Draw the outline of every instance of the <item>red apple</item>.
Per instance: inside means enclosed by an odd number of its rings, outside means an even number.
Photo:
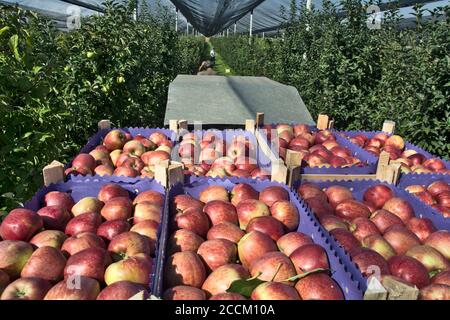
[[[19,208],[11,211],[4,219],[0,226],[0,235],[3,240],[16,240],[27,241],[43,227],[43,221],[42,217],[37,214],[33,211],[26,209]]]
[[[107,268],[104,275],[105,281],[107,285],[122,281],[128,281],[148,287],[150,280],[150,275],[152,271],[152,267],[153,263],[151,258],[144,254],[138,254],[131,257],[127,257],[126,259],[110,264]]]
[[[158,191],[152,190],[149,190],[142,192],[137,195],[133,202],[134,205],[144,202],[149,202],[153,204],[161,207],[164,206],[164,196],[160,193]]]
[[[270,252],[265,254],[253,262],[250,267],[249,270],[252,277],[257,277],[261,280],[266,281],[282,282],[289,285],[294,285],[286,280],[295,276],[296,274],[296,270],[292,262],[284,253],[278,252]]]
[[[437,203],[441,206],[445,207],[450,208],[450,190],[448,191],[444,191],[435,196]]]
[[[351,221],[356,218],[360,217],[364,217],[368,218],[369,217],[371,213],[367,206],[360,202],[355,200],[349,199],[351,200],[345,200],[341,202],[336,206],[335,211],[336,215],[341,218],[348,221]]]
[[[235,206],[236,206],[243,200],[251,199],[258,200],[259,194],[256,190],[254,190],[249,184],[241,183],[243,184],[238,184],[234,186],[231,192],[231,203]]]
[[[212,240],[208,240],[202,243],[198,248],[197,253],[202,259],[206,266],[208,271],[212,271],[224,265],[236,262],[237,252],[236,245],[232,242],[228,240],[222,239],[216,239]]]
[[[101,216],[96,213],[84,213],[77,216],[68,222],[65,229],[65,233],[69,235],[75,235],[86,232],[96,233],[97,229],[100,225],[102,221]]]
[[[289,194],[287,190],[282,187],[276,186],[272,186],[266,188],[260,192],[259,196],[259,200],[263,202],[269,207],[271,207],[275,202],[283,200],[289,200]]]
[[[155,252],[156,248],[156,243],[158,239],[159,223],[156,222],[152,220],[146,220],[134,225],[130,230],[148,238],[150,247],[150,253],[152,256]]]
[[[351,253],[352,260],[358,267],[363,275],[363,276],[368,277],[374,274],[379,275],[389,274],[390,272],[388,264],[384,257],[376,251],[366,248],[355,248]]]
[[[240,228],[244,230],[246,229],[249,222],[254,218],[264,216],[269,216],[270,214],[269,208],[261,201],[252,199],[248,199],[240,201],[236,208]]]
[[[420,292],[419,296],[419,300],[443,300],[447,301],[450,300],[450,286],[445,285],[441,284],[431,284],[421,289]]]
[[[119,176],[123,176],[133,178],[137,177],[139,175],[139,171],[136,170],[132,168],[126,167],[119,167],[114,170],[113,175]]]
[[[97,300],[128,300],[137,294],[144,291],[145,296],[147,292],[145,286],[128,281],[118,281],[108,286],[101,291],[97,297]]]
[[[1,300],[43,300],[45,296],[50,289],[51,285],[49,281],[39,278],[20,278],[15,281],[9,284],[5,289],[1,295]]]
[[[432,283],[435,284],[441,284],[445,285],[450,286],[450,271],[442,271],[434,276],[431,280]]]
[[[271,237],[275,242],[285,233],[283,224],[275,218],[271,216],[262,216],[260,217],[256,217],[251,219],[246,228],[246,232],[248,233],[255,230],[266,234]]]
[[[74,205],[74,202],[71,196],[68,194],[64,192],[56,191],[51,191],[45,195],[44,200],[46,206],[59,206],[65,208],[69,213]]]
[[[63,273],[66,262],[66,259],[60,250],[52,247],[42,247],[35,250],[23,268],[21,272],[21,277],[25,278],[30,277],[40,278],[46,280],[54,282],[59,281],[63,277]]]
[[[427,187],[427,191],[434,197],[438,195],[440,193],[446,191],[450,191],[450,185],[446,182],[442,180],[437,180],[432,183]]]
[[[314,244],[306,244],[296,249],[296,250],[291,253],[289,257],[294,265],[297,274],[301,274],[312,271],[316,269],[329,269],[328,257],[326,251],[320,245]]]
[[[317,132],[315,136],[315,143],[317,144],[321,144],[328,140],[335,140],[334,134],[329,130],[328,129],[326,130],[322,130]]]
[[[177,286],[167,289],[163,294],[163,299],[166,300],[172,300],[176,301],[185,300],[206,300],[206,295],[205,291],[201,290],[201,289],[190,286],[189,286],[179,285],[181,286]]]
[[[110,151],[113,151],[118,149],[122,149],[126,142],[126,137],[124,133],[122,131],[118,130],[112,130],[105,136],[103,145]]]
[[[351,191],[347,188],[342,186],[336,185],[327,188],[325,192],[326,195],[330,204],[335,209],[337,205],[345,200],[349,200],[353,199],[353,196]]]
[[[252,231],[241,238],[238,244],[238,252],[240,261],[244,267],[249,267],[254,261],[268,252],[277,251],[277,248],[274,241],[270,237],[263,233],[258,231]]]
[[[146,149],[142,143],[136,140],[130,140],[132,141],[128,141],[123,147],[123,151],[124,153],[128,153],[133,156],[139,157],[143,154],[145,153]]]
[[[105,243],[100,237],[93,233],[87,232],[83,232],[85,233],[80,233],[65,240],[61,248],[61,251],[66,253],[69,255],[73,255],[83,250],[94,247],[105,248]]]
[[[361,241],[366,237],[372,235],[380,234],[380,233],[376,225],[369,219],[365,217],[358,217],[351,221],[350,229],[349,229],[358,240]]]
[[[401,137],[397,135],[391,135],[386,141],[384,145],[386,148],[386,146],[390,146],[394,147],[399,150],[403,150],[405,147],[405,143],[402,137]]]
[[[109,241],[117,235],[129,231],[131,227],[129,223],[127,221],[123,220],[113,220],[104,222],[98,227],[97,231],[97,235],[103,238],[104,239]]]
[[[0,242],[0,270],[1,270],[7,273],[10,279],[14,279],[20,276],[21,271],[26,264],[33,252],[33,247],[29,244],[25,242],[21,241],[11,240],[4,240]]]
[[[94,158],[94,157],[89,154],[86,154],[82,153],[78,155],[77,155],[72,162],[72,167],[76,168],[80,168],[84,167],[90,169],[88,170],[93,171],[95,169],[96,165],[96,161]]]
[[[227,201],[218,200],[209,201],[204,207],[203,210],[209,217],[213,226],[214,225],[224,222],[229,222],[233,223],[238,224],[238,216],[235,207],[231,203]]]
[[[438,273],[442,271],[446,271],[450,269],[450,262],[438,251],[432,247],[424,245],[421,245],[410,248],[405,255],[413,258],[422,263],[431,274]]]
[[[184,229],[179,229],[173,233],[170,237],[168,241],[167,248],[167,254],[170,255],[177,252],[188,251],[192,251],[196,252],[200,246],[204,241],[204,239],[198,235],[191,231]]]
[[[436,172],[443,169],[446,169],[445,163],[441,160],[436,158],[431,158],[423,162],[423,166],[428,169],[432,171]]]
[[[96,174],[103,177],[104,176],[110,176],[114,174],[114,167],[110,165],[100,165],[96,167],[94,171],[95,173]]]
[[[325,273],[315,273],[303,278],[299,280],[295,286],[295,288],[299,294],[302,300],[344,300],[344,296],[341,289],[337,283],[329,276]]]
[[[318,218],[321,224],[327,231],[331,231],[338,228],[342,228],[348,230],[349,230],[349,226],[347,222],[346,222],[340,218],[334,215],[328,214],[320,216]],[[356,218],[359,219],[365,219],[363,218]]]
[[[202,202],[206,204],[210,201],[216,200],[229,201],[228,191],[223,187],[218,185],[214,185],[206,188],[200,192],[199,199]]]
[[[309,244],[313,244],[313,241],[311,237],[303,233],[299,232],[291,232],[284,235],[278,239],[277,244],[278,247],[280,251],[284,253],[285,255],[289,256],[297,249],[305,245]]]
[[[411,231],[419,238],[421,242],[423,242],[427,239],[429,235],[436,231],[436,229],[433,224],[431,220],[427,218],[421,218],[413,217],[407,222],[406,227]]]
[[[450,231],[446,230],[440,230],[433,233],[426,239],[424,244],[432,247],[440,252],[446,259],[450,259]]]
[[[274,202],[270,208],[270,212],[273,218],[274,218],[281,222],[288,231],[294,231],[298,228],[300,221],[300,216],[298,210],[295,205],[288,201],[282,200],[280,201]]]
[[[298,188],[297,191],[304,200],[305,200],[316,197],[324,201],[327,201],[327,196],[324,191],[323,191],[316,185],[309,183],[303,183],[305,184],[301,184]]]
[[[43,221],[44,226],[46,229],[59,230],[64,230],[67,223],[71,217],[70,213],[64,208],[59,206],[48,206],[44,207],[37,211],[37,214],[41,216]]]
[[[429,192],[426,191],[424,192],[415,193],[414,195],[422,201],[429,205],[431,205],[436,204],[436,200],[431,195]],[[438,197],[437,195],[436,198]]]
[[[165,266],[165,277],[166,287],[172,287],[180,285],[186,285],[198,288],[201,288],[205,281],[206,277],[206,270],[200,257],[197,253],[190,251],[185,251],[183,252],[178,252],[169,257]]]
[[[401,198],[395,197],[394,197],[390,199],[384,204],[383,209],[388,211],[394,214],[400,218],[405,224],[409,221],[408,220],[415,216],[414,211],[414,210],[410,204],[405,200]]]
[[[147,138],[155,144],[159,146],[160,145],[164,142],[168,140],[168,139],[165,134],[164,134],[161,132],[154,132]]]
[[[71,276],[82,276],[92,278],[97,280],[103,283],[105,270],[107,266],[111,263],[111,259],[109,255],[105,249],[93,247],[79,252],[71,256],[67,261],[67,263],[64,269],[64,277],[67,278]]]
[[[130,231],[118,235],[114,237],[111,241],[108,246],[108,251],[112,256],[115,261],[116,261],[140,254],[150,255],[151,251],[150,242],[148,238],[139,234],[135,232]]]
[[[394,197],[394,194],[391,188],[387,186],[382,184],[379,184],[368,188],[365,192],[363,196],[364,201],[368,203],[373,205],[376,209],[381,209],[387,201]]]
[[[401,255],[406,253],[411,247],[417,246],[421,244],[419,238],[412,232],[407,229],[403,226],[397,225],[393,225],[384,232],[384,237],[390,244],[393,247],[397,254]]]
[[[226,293],[221,293],[211,296],[209,300],[247,300],[245,297],[240,294],[236,293],[228,292],[224,292]]]
[[[351,252],[354,248],[357,248],[361,246],[360,243],[351,232],[345,229],[339,228],[335,229],[333,229],[330,233],[337,241],[347,252]]]
[[[207,234],[207,238],[208,240],[217,239],[224,239],[228,240],[237,244],[244,235],[245,233],[236,225],[232,223],[227,222],[223,222],[214,226],[210,229],[209,230]]]
[[[283,283],[275,282],[264,282],[254,289],[251,295],[251,300],[301,300],[296,290],[290,286]]]
[[[158,164],[163,161],[170,160],[170,156],[171,155],[166,152],[161,150],[157,151],[153,151],[149,151],[145,153],[141,156],[141,160],[145,163],[143,164],[150,166],[154,166]]]
[[[60,249],[65,240],[68,238],[62,231],[56,230],[45,230],[37,234],[30,240],[30,244],[31,244],[39,248],[41,247],[48,246],[53,247],[57,249]]]
[[[398,225],[403,226],[403,222],[399,217],[392,213],[388,211],[381,209],[373,213],[370,218],[373,223],[377,226],[381,233],[383,233],[390,227],[394,225]]]
[[[136,224],[146,220],[152,220],[156,222],[161,223],[162,207],[159,206],[147,201],[143,201],[145,202],[141,202],[135,206],[133,221],[135,225]]]
[[[201,211],[197,209],[188,209],[183,212],[176,215],[175,220],[176,226],[180,229],[186,229],[191,231],[197,234],[202,237],[205,237],[210,227],[209,221],[207,215]]]
[[[334,215],[334,210],[331,206],[327,201],[325,201],[319,197],[314,197],[306,199],[306,202],[311,209],[315,216],[319,218],[325,215]]]
[[[269,172],[268,173],[265,169],[259,168],[257,168],[251,172],[251,177],[255,179],[258,178],[262,180],[266,179],[270,179],[271,176]]]
[[[430,284],[430,280],[427,269],[418,261],[416,259],[403,255],[399,255],[391,258],[388,261],[389,268],[392,275],[396,276],[405,280],[415,285],[420,289]]]
[[[246,268],[241,265],[237,264],[229,264],[220,267],[213,271],[206,279],[200,287],[210,295],[215,295],[221,293],[225,293],[232,283],[236,280],[244,279],[248,279],[250,276]]]
[[[126,220],[131,217],[133,209],[131,201],[128,197],[116,197],[107,201],[104,206],[101,210],[101,214],[103,218],[104,218],[108,221],[117,220]]]
[[[377,234],[373,234],[368,236],[363,239],[362,239],[361,243],[363,247],[368,248],[380,254],[383,258],[387,260],[391,257],[396,255],[396,253],[394,249],[381,235]]]

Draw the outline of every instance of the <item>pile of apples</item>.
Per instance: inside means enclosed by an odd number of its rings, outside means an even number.
[[[337,167],[342,168],[354,166],[363,166],[361,160],[354,157],[349,149],[340,145],[336,140],[336,138],[332,131],[328,130],[321,130],[316,132],[312,132],[309,126],[304,124],[300,124],[293,126],[286,124],[278,124],[274,129],[269,124],[263,127],[267,132],[268,141],[273,141],[273,139],[278,139],[279,147],[279,156],[286,161],[286,154],[288,149],[302,153],[304,164],[312,168],[319,167]]]
[[[70,168],[65,171],[66,175],[72,174],[77,175],[91,175],[96,174],[102,176],[108,176],[113,175],[131,177],[146,177],[153,178],[154,174],[155,166],[162,161],[170,159],[173,144],[166,135],[160,132],[154,132],[147,138],[141,135],[137,135],[133,138],[130,134],[119,130],[111,130],[105,137],[102,145],[98,146],[88,154],[82,153],[75,157]]]
[[[378,270],[383,282],[386,277],[393,277],[402,282],[417,286],[420,290],[420,299],[445,300],[450,300],[450,232],[445,230],[438,231],[429,219],[416,217],[413,207],[405,200],[395,195],[392,189],[385,185],[381,184],[370,187],[364,192],[363,202],[354,199],[351,189],[342,186],[334,185],[323,190],[313,183],[306,183],[299,186],[298,192],[311,208],[320,222],[349,254],[364,276],[370,276],[374,271]]]
[[[405,141],[401,136],[397,135],[390,136],[387,134],[383,132],[376,134],[372,139],[363,134],[359,134],[351,138],[350,141],[363,148],[367,151],[377,156],[379,156],[382,151],[388,152],[391,160],[395,163],[401,163],[401,173],[450,173],[443,161],[437,158],[433,158],[427,159],[426,156],[412,149],[405,149]]]
[[[421,185],[410,185],[404,189],[418,198],[425,203],[431,206],[436,210],[442,214],[446,218],[450,218],[450,185],[446,181],[442,180],[437,180],[427,186]]]
[[[248,177],[264,179],[270,178],[270,173],[258,166],[257,155],[257,147],[247,138],[243,136],[234,136],[230,139],[230,143],[224,140],[221,133],[211,132],[207,132],[199,139],[195,133],[188,133],[183,136],[179,146],[178,153],[180,160],[185,165],[185,174],[191,175],[223,178],[229,176],[249,178]]]
[[[167,252],[168,256],[165,267],[165,290],[163,300],[206,300],[244,300],[248,298],[255,300],[318,300],[343,300],[344,296],[339,286],[328,274],[329,264],[327,254],[324,248],[314,243],[310,236],[297,231],[300,221],[298,209],[289,200],[289,194],[284,188],[277,186],[267,187],[259,193],[250,184],[236,184],[230,194],[225,187],[217,185],[209,186],[201,192],[198,200],[186,194],[176,196],[172,205],[171,226],[173,232],[168,241]],[[253,290],[250,297],[229,289],[235,281],[244,281],[252,277],[262,280]],[[305,275],[302,279],[295,278],[299,274]]]
[[[2,300],[125,300],[138,293],[147,291],[149,284],[158,232],[165,197],[158,192],[151,190],[139,193],[135,199],[131,200],[129,191],[116,184],[106,184],[100,190],[97,197],[86,197],[75,203],[69,193],[54,191],[47,193],[44,200],[45,206],[36,212],[23,208],[13,209],[0,225],[0,292]]]

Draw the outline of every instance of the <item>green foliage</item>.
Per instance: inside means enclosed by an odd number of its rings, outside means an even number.
[[[42,184],[41,169],[54,159],[65,162],[72,158],[97,130],[97,122],[102,119],[110,119],[115,126],[145,126],[154,127],[162,125],[167,96],[168,85],[178,73],[190,73],[195,70],[205,54],[206,44],[199,38],[179,37],[171,26],[171,21],[163,15],[155,16],[144,14],[136,21],[132,18],[132,6],[118,5],[108,2],[106,14],[82,20],[81,28],[68,32],[60,32],[47,20],[28,11],[0,6],[0,210],[10,209],[29,198]]]
[[[284,36],[263,39],[254,37],[251,41],[245,36],[212,39],[215,48],[236,72],[242,75],[265,76],[296,87],[314,117],[323,112],[334,117],[336,127],[343,130],[379,130],[386,119],[393,120],[397,122],[396,131],[408,140],[433,153],[448,159],[450,151],[450,100],[449,7],[439,8],[432,12],[433,20],[426,23],[422,20],[423,11],[422,7],[415,7],[417,20],[414,28],[400,28],[399,12],[393,8],[387,15],[380,29],[371,29],[367,27],[366,9],[359,1],[347,0],[341,3],[348,16],[338,16],[335,6],[324,2],[324,10],[308,12],[302,7],[300,16],[290,15],[290,21],[283,29]]]

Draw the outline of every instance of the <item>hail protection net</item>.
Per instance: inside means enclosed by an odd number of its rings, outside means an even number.
[[[226,30],[228,32],[247,33],[251,30],[253,34],[277,32],[282,27],[289,17],[292,0],[137,0],[137,15],[145,3],[151,14],[158,14],[162,7],[174,20],[173,26],[180,32],[192,33],[193,29],[206,36],[212,36]],[[0,4],[17,5],[45,15],[57,22],[59,27],[64,28],[66,19],[78,11],[82,17],[104,13],[104,0],[0,0]],[[448,5],[449,0],[373,0],[379,5],[381,18],[383,15],[383,11],[392,6],[400,7],[400,13],[405,24],[414,24],[415,17],[412,7],[416,4],[422,4],[424,9],[431,10],[441,6]],[[322,0],[310,0],[311,7],[317,10],[322,10]],[[295,0],[297,8],[303,8],[308,0]],[[339,0],[331,0],[335,4],[339,5]],[[115,0],[115,2],[127,2],[127,0]],[[424,16],[430,16],[429,12],[425,11]]]

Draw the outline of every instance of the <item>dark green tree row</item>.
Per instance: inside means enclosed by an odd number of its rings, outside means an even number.
[[[12,8],[0,7],[0,210],[9,209],[26,200],[42,185],[41,169],[55,158],[64,163],[72,158],[97,130],[97,122],[102,119],[110,119],[115,127],[134,126],[155,127],[162,126],[169,84],[178,73],[193,73],[206,53],[206,45],[201,38],[181,37],[174,32],[171,20],[163,14],[156,17],[142,12],[137,21],[133,19],[131,6],[108,4],[106,14],[82,20],[81,27],[70,32],[57,31],[51,22],[30,12]]]
[[[397,122],[396,130],[409,141],[433,153],[448,159],[450,151],[450,33],[449,6],[431,11],[431,20],[424,20],[424,9],[415,6],[415,21],[411,28],[405,28],[397,10],[392,9],[385,15],[379,28],[373,28],[372,20],[368,20],[365,7],[359,1],[347,0],[340,3],[346,15],[338,14],[336,7],[325,1],[323,10],[309,12],[304,8],[291,8],[290,22],[279,31],[278,36],[269,38],[255,37],[249,41],[248,37],[213,38],[214,47],[239,75],[265,76],[296,87],[314,118],[320,113],[333,115],[337,128],[343,130],[380,130],[384,121],[389,119]],[[300,14],[292,14],[296,9]],[[280,109],[284,106],[273,106]]]

